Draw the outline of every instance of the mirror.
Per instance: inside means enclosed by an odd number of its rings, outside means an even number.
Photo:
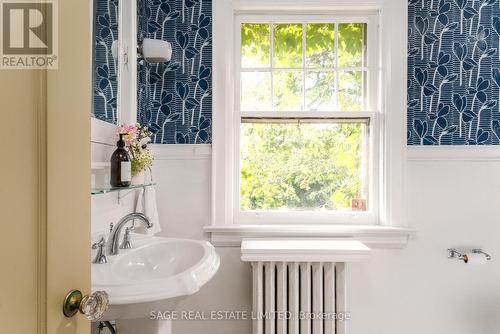
[[[119,27],[120,9],[119,0],[94,0],[93,9],[94,14],[93,31],[93,91],[92,116],[97,119],[110,123],[119,124],[119,115],[118,111],[119,99],[120,56],[120,31]]]
[[[137,118],[137,6],[136,1],[104,0],[93,0],[93,94],[92,114],[93,120],[98,120],[117,125],[124,123],[135,123]]]

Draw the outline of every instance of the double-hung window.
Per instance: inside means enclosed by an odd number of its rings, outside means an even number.
[[[339,13],[338,14],[298,15],[236,15],[234,111],[232,170],[232,214],[234,222],[239,224],[342,223],[368,224],[377,222],[379,211],[379,187],[380,141],[379,114],[380,110],[378,62],[378,17],[376,12]]]

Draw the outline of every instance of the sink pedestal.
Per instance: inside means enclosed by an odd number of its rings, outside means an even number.
[[[144,334],[172,334],[172,320],[154,320],[146,318],[143,319],[124,319],[116,321],[117,331],[120,334],[135,334],[139,333]]]

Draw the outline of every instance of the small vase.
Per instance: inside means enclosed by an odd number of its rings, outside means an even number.
[[[140,172],[133,176],[132,175],[131,181],[131,185],[140,185],[144,184],[145,177],[145,173],[144,170]]]

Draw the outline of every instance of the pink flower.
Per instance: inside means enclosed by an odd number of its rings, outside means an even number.
[[[126,146],[132,146],[137,139],[139,131],[139,129],[136,124],[124,124],[119,127],[118,128],[117,135],[121,134],[125,134],[124,138]]]

